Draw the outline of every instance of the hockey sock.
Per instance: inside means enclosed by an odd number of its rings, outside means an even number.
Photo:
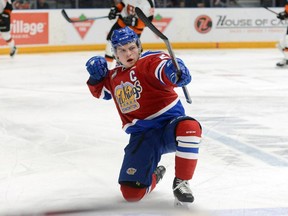
[[[156,180],[157,182],[156,178],[157,180],[156,175],[154,172],[152,175],[152,183],[149,190],[146,192],[148,193],[152,192],[156,186]]]
[[[143,198],[146,193],[146,188],[137,188],[126,185],[121,185],[120,189],[122,193],[122,194],[125,199],[126,200],[130,202],[134,202],[139,201]]]
[[[121,184],[120,190],[121,190],[123,196],[127,201],[132,202],[140,201],[145,195],[153,191],[153,190],[156,186],[156,176],[153,172],[152,177],[152,182],[151,186],[147,187],[141,187],[143,186],[137,187],[135,183],[133,187],[133,183],[129,185],[125,184]]]
[[[195,120],[186,120],[179,122],[176,128],[176,138],[178,145],[176,149],[175,166],[175,176],[180,179],[184,180],[188,180],[192,179],[197,164],[199,145],[201,138],[202,130],[200,124]]]

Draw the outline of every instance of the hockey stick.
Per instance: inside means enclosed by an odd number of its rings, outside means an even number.
[[[272,10],[267,7],[264,7],[265,9],[277,15],[278,15],[278,13]]]
[[[108,18],[108,16],[93,17],[82,19],[71,19],[68,15],[64,9],[62,9],[61,12],[63,16],[66,20],[67,21],[70,23],[81,22],[83,22],[91,20],[95,20],[104,18]]]
[[[177,70],[177,76],[180,77],[181,77],[182,72],[181,71],[177,61],[171,45],[168,38],[156,28],[148,18],[143,12],[140,8],[136,7],[135,10],[136,13],[139,18],[144,22],[147,27],[159,37],[163,40],[172,59],[173,64],[176,66]],[[191,104],[192,102],[190,95],[185,85],[182,87],[187,103]]]

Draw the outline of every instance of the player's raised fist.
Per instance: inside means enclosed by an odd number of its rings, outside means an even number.
[[[86,68],[89,73],[91,78],[98,82],[103,80],[107,75],[108,73],[108,69],[107,62],[104,57],[100,56],[95,56],[91,58],[86,62]]]

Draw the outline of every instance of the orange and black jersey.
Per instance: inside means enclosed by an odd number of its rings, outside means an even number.
[[[136,16],[135,9],[138,6],[151,21],[153,20],[155,4],[154,5],[154,0],[124,0],[122,1],[116,5],[117,10],[120,14],[118,19],[117,21],[118,25],[122,28],[127,26],[123,20],[124,17],[132,16]],[[134,26],[128,26],[133,30],[134,30],[136,34],[140,35],[144,29],[145,25],[142,21],[143,20],[138,19],[137,24]]]

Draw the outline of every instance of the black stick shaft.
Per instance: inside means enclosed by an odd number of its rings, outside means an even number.
[[[168,38],[161,32],[157,29],[143,12],[140,8],[136,7],[135,10],[135,11],[137,15],[145,24],[148,28],[164,41],[165,44],[173,62],[173,63],[177,69],[177,76],[180,77],[182,72],[181,71],[177,61],[171,45]],[[191,104],[192,102],[189,92],[186,86],[183,86],[182,89],[184,93],[187,103]]]
[[[63,16],[66,20],[67,22],[71,23],[80,22],[84,22],[90,20],[95,20],[99,19],[108,18],[108,16],[92,17],[88,18],[90,17],[83,19],[71,19],[68,15],[64,9],[62,9],[61,12]]]
[[[278,15],[278,13],[272,10],[267,7],[264,7],[265,9],[277,15]]]

